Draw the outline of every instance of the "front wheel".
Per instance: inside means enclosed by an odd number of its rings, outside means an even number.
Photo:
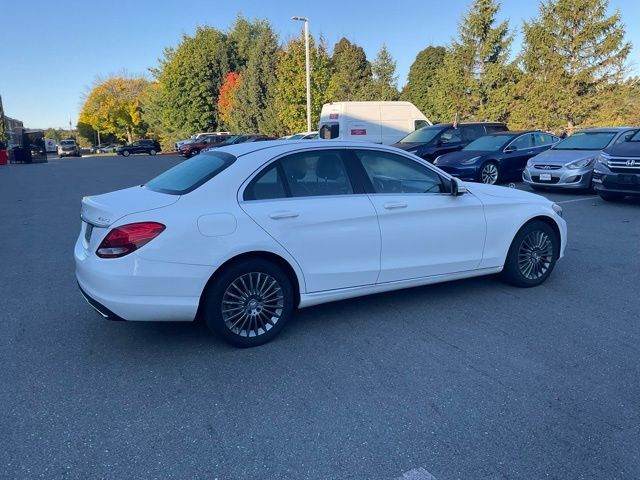
[[[189,154],[189,158],[190,158],[199,154],[200,152],[200,150],[198,149],[192,149]]]
[[[480,174],[480,178],[481,182],[487,184],[494,185],[498,182],[499,176],[499,172],[498,165],[494,162],[487,162],[482,166]]]
[[[149,155],[153,156],[157,154],[155,153],[157,153],[155,149],[151,149],[149,152]]]
[[[517,233],[509,249],[502,274],[506,281],[517,287],[531,287],[539,285],[545,281],[551,273],[559,256],[560,248],[560,240],[551,226],[544,222],[535,220],[528,223]]]
[[[624,199],[624,194],[613,192],[601,191],[601,190],[597,192],[598,194],[603,200],[611,202],[615,202],[620,201]]]
[[[273,263],[260,259],[251,259],[240,262],[223,271],[209,288],[205,298],[204,307],[205,320],[209,329],[234,346],[246,348],[261,345],[271,340],[278,335],[292,315],[295,296],[291,281],[283,270]]]

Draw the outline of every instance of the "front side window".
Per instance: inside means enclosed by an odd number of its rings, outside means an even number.
[[[144,187],[157,192],[175,195],[182,195],[194,190],[218,174],[225,169],[235,161],[236,157],[227,153],[212,151],[207,151],[181,163],[170,169],[146,183]]]
[[[319,150],[296,153],[279,160],[292,197],[300,197],[353,194],[353,189],[344,164],[342,156],[338,150]]]
[[[516,150],[525,150],[534,146],[533,141],[533,134],[526,134],[519,137],[512,142],[509,146]]]
[[[460,128],[450,128],[445,131],[441,134],[440,140],[442,144],[448,144],[459,143],[462,141],[461,136],[461,132]]]
[[[358,150],[354,153],[360,161],[370,180],[376,193],[441,193],[443,189],[442,181],[439,175],[424,165],[405,157],[386,152],[367,150]]]
[[[636,131],[627,131],[623,133],[623,134],[619,136],[615,143],[617,144],[629,141],[639,142],[640,140],[640,130]]]
[[[553,144],[556,140],[556,137],[546,133],[545,133],[538,132],[533,134],[534,140],[534,144],[536,147],[545,146]]]
[[[414,120],[414,130],[417,130],[424,127],[429,126],[428,122],[425,120]]]
[[[261,200],[283,198],[287,196],[283,180],[281,177],[280,170],[278,166],[278,162],[275,162],[254,178],[245,191],[243,196],[244,200]]]

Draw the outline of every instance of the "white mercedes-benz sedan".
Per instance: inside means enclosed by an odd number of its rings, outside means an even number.
[[[143,185],[82,199],[82,228],[75,247],[76,276],[84,297],[103,317],[136,321],[190,321],[202,317],[213,332],[234,345],[245,347],[266,343],[280,332],[295,309],[346,298],[500,272],[508,282],[519,287],[535,286],[545,281],[564,252],[567,231],[561,208],[543,197],[511,188],[463,183],[412,154],[390,147],[365,143],[313,141],[301,142],[275,141],[243,144],[207,151],[172,168]]]

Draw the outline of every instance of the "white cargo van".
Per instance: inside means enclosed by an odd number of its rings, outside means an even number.
[[[394,144],[409,133],[424,126],[432,124],[412,103],[403,101],[355,101],[353,102],[336,102],[324,104],[321,113],[319,127],[319,138],[328,140],[332,139],[362,141],[383,144]]]

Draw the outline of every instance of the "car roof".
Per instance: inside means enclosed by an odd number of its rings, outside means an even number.
[[[488,135],[494,136],[509,135],[509,136],[520,135],[528,133],[547,133],[549,132],[544,132],[540,130],[512,130],[510,131],[502,131],[494,132]]]
[[[626,126],[616,126],[612,127],[597,127],[582,129],[575,132],[600,132],[604,133],[617,132],[630,129],[636,129],[640,128],[640,127]]]
[[[237,157],[245,156],[255,152],[272,150],[274,155],[301,150],[306,150],[316,148],[357,147],[368,148],[372,148],[394,152],[399,152],[406,153],[394,147],[366,142],[331,140],[315,140],[311,139],[302,143],[283,140],[270,140],[258,142],[250,142],[220,147],[213,150],[214,152],[219,151],[226,152]]]

